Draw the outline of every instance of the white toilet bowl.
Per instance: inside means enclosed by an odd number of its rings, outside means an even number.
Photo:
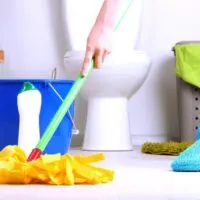
[[[133,51],[125,52],[121,52],[114,52],[109,55],[100,69],[94,69],[91,74],[86,83],[81,90],[80,95],[88,101],[88,106],[87,119],[84,138],[83,149],[86,150],[132,150],[132,146],[129,127],[129,120],[127,106],[128,100],[143,84],[148,74],[150,67],[150,60],[146,54],[142,52]],[[71,79],[75,79],[81,68],[83,60],[84,52],[75,52],[67,52],[65,56],[65,65],[67,78]]]
[[[129,98],[136,93],[138,89],[142,86],[148,75],[150,68],[150,58],[143,52],[133,50],[136,43],[137,33],[139,29],[140,16],[142,0],[133,0],[134,2],[132,8],[124,19],[119,30],[115,36],[113,52],[107,56],[105,61],[100,69],[94,69],[85,84],[81,90],[80,95],[86,99],[88,103],[87,119],[84,136],[83,149],[86,150],[109,151],[132,150],[132,144],[129,126],[129,120],[127,106]],[[66,52],[64,60],[67,79],[75,79],[79,73],[81,68],[85,53],[84,51],[86,43],[87,35],[91,27],[91,21],[87,22],[87,18],[91,17],[95,18],[91,8],[86,6],[100,7],[99,2],[103,2],[102,0],[98,0],[97,6],[93,0],[83,0],[84,3],[89,11],[85,14],[79,9],[75,7],[75,2],[79,0],[66,0],[66,10],[68,11],[66,15],[67,32],[70,39],[71,48],[72,49]],[[71,17],[79,12],[79,22]],[[83,28],[86,26],[83,31],[84,35],[79,28],[81,23]],[[89,16],[88,12],[91,11],[91,16]]]

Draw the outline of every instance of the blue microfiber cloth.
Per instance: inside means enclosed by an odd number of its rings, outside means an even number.
[[[184,151],[172,162],[171,166],[173,171],[182,172],[196,172],[200,171],[200,140],[197,140],[194,144],[189,147]]]

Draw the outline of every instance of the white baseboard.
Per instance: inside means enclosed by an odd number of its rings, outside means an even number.
[[[165,142],[167,141],[167,137],[163,135],[140,135],[142,136],[138,135],[132,135],[132,142],[133,146],[140,146],[144,144],[146,142]],[[73,137],[71,146],[74,147],[81,147],[83,142],[84,135],[82,134],[78,134],[80,135],[74,135]]]
[[[165,142],[167,141],[167,137],[163,135],[140,135],[142,136],[138,135],[132,135],[132,142],[133,146],[140,146],[144,144],[146,142]]]

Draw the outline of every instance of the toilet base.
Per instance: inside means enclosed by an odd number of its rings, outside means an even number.
[[[131,137],[129,129],[129,122],[127,105],[128,101],[126,98],[91,98],[88,102],[88,109],[86,126],[83,145],[83,150],[98,151],[132,151],[132,146]]]

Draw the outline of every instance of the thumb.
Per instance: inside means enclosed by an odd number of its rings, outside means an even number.
[[[83,65],[81,71],[81,75],[84,76],[85,76],[89,68],[90,64],[92,60],[93,54],[94,54],[93,51],[89,50],[87,50],[85,56],[83,63]]]

